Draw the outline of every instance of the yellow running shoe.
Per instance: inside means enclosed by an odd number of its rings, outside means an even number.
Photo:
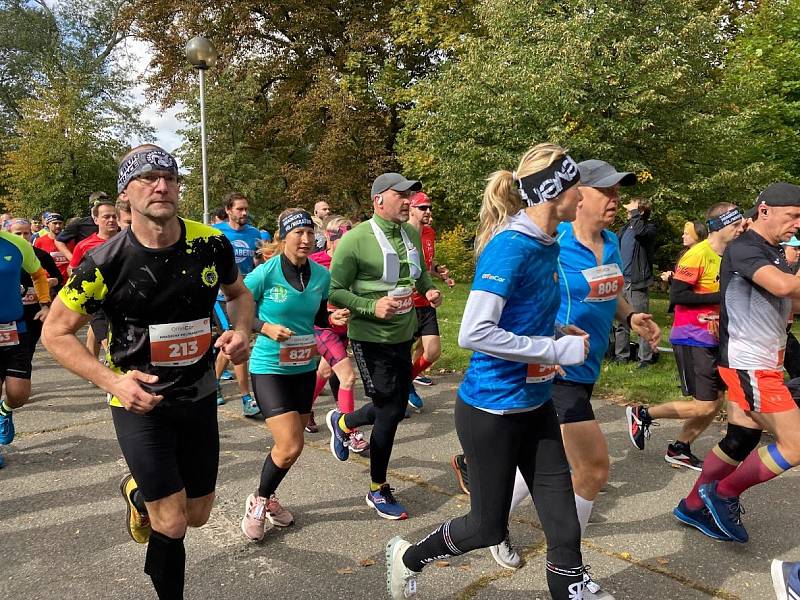
[[[138,487],[138,486],[130,473],[121,480],[120,487],[120,492],[125,500],[127,508],[126,521],[126,529],[133,540],[138,543],[144,544],[148,542],[152,530],[148,516],[139,512],[131,500],[131,497]]]

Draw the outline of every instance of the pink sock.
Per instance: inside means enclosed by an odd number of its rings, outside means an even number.
[[[737,469],[719,482],[717,492],[720,496],[729,497],[738,497],[747,489],[776,477],[793,466],[782,457],[775,444],[760,448],[750,453]]]
[[[328,379],[322,378],[317,374],[315,387],[312,404],[315,402],[318,396],[327,383]]]
[[[345,414],[350,413],[354,411],[354,394],[352,389],[345,389],[340,387],[338,395],[337,403],[339,411]]]
[[[431,366],[433,363],[429,362],[422,353],[417,360],[413,363],[412,368],[412,372],[411,376],[412,380]]]
[[[704,504],[698,493],[700,486],[713,481],[718,481],[723,479],[736,470],[739,463],[728,456],[716,445],[705,457],[702,471],[690,493],[685,499],[686,504],[689,509],[694,510],[700,509]]]

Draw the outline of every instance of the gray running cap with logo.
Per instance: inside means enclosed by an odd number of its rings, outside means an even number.
[[[389,189],[400,192],[411,190],[417,191],[421,190],[422,186],[421,182],[414,180],[409,180],[399,173],[392,172],[388,172],[377,177],[372,184],[371,193],[371,199]]]

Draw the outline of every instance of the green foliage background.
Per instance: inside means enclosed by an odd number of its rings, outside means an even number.
[[[185,171],[184,208],[189,216],[200,217],[201,197],[199,137],[196,76],[183,57],[184,41],[199,33],[211,38],[221,53],[217,66],[206,73],[211,202],[217,205],[225,192],[235,188],[249,195],[256,221],[272,222],[283,207],[327,199],[335,211],[359,217],[370,210],[370,180],[385,170],[398,169],[422,181],[435,202],[439,234],[464,226],[445,240],[471,238],[486,176],[496,169],[514,169],[519,156],[536,142],[553,141],[568,147],[576,159],[601,158],[639,175],[641,183],[631,192],[652,198],[660,234],[658,264],[666,268],[674,258],[683,221],[697,219],[709,204],[723,199],[749,206],[763,185],[777,179],[796,181],[800,173],[796,149],[800,126],[800,4],[797,0],[545,1],[522,3],[511,0],[381,0],[370,4],[351,0],[268,0],[255,4],[238,0],[204,6],[187,0],[64,0],[52,11],[38,0],[0,0],[0,203],[29,215],[49,206],[71,214],[83,211],[83,198],[93,189],[112,191],[116,155],[134,139],[153,135],[141,125],[122,63],[121,41],[132,36],[149,43],[153,53],[148,82],[151,95],[168,106],[183,101],[188,125],[179,155]]]

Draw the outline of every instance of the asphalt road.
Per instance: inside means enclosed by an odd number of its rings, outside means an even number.
[[[282,502],[295,514],[296,524],[284,530],[270,529],[261,545],[245,541],[239,527],[246,496],[255,488],[270,438],[261,422],[242,418],[232,383],[224,387],[232,400],[220,409],[221,455],[217,502],[208,525],[187,534],[187,599],[310,598],[386,598],[382,547],[397,533],[414,542],[444,520],[465,513],[470,502],[458,489],[447,460],[459,448],[452,421],[457,377],[437,377],[434,387],[418,389],[427,402],[424,411],[401,424],[390,467],[390,480],[411,516],[401,523],[382,520],[363,502],[369,480],[367,461],[359,456],[341,464],[329,453],[327,430],[307,437],[307,448],[278,491]],[[43,349],[36,355],[32,402],[15,413],[17,439],[3,450],[7,465],[0,473],[0,597],[17,600],[60,598],[145,599],[156,597],[142,569],[146,547],[132,542],[124,530],[125,508],[117,486],[126,471],[102,392],[56,366]],[[772,599],[769,559],[800,560],[798,473],[790,473],[744,494],[745,521],[752,539],[747,545],[715,542],[673,520],[671,509],[691,487],[695,473],[669,467],[661,457],[666,444],[677,431],[676,423],[666,422],[655,429],[647,451],[634,450],[626,436],[623,409],[607,400],[596,400],[596,412],[609,441],[612,463],[610,483],[598,499],[582,549],[596,579],[619,599]],[[430,566],[418,579],[419,598],[547,599],[544,571],[544,539],[529,500],[512,515],[511,537],[527,561],[518,572],[500,569],[485,549]],[[704,453],[719,439],[722,426],[716,423],[696,444],[695,453]],[[331,396],[321,396],[316,412],[321,416],[332,406]]]

